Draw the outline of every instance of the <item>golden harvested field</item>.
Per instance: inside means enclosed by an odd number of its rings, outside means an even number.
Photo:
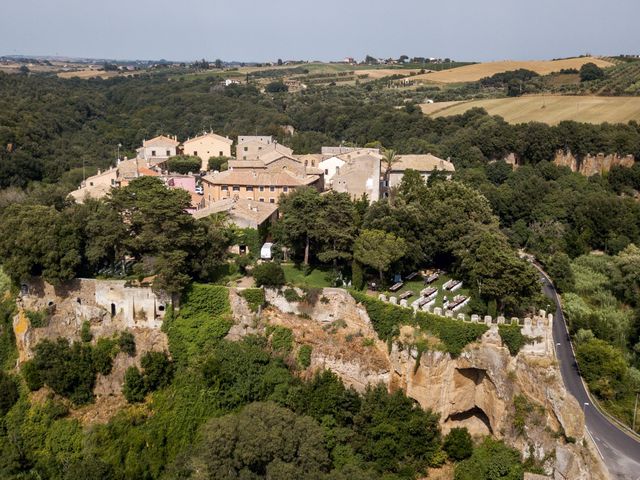
[[[387,76],[396,75],[401,75],[408,76],[412,73],[416,73],[420,70],[402,69],[398,68],[394,69],[390,68],[385,69],[382,68],[378,69],[370,69],[354,70],[355,75],[359,75],[368,74],[370,79],[376,80]]]
[[[531,70],[543,75],[558,71],[571,68],[579,69],[583,64],[591,62],[601,67],[605,67],[612,66],[612,63],[602,59],[591,57],[584,57],[550,61],[505,61],[491,62],[469,65],[456,68],[423,74],[413,77],[417,80],[431,81],[441,83],[458,83],[478,81],[482,78],[491,76],[497,73],[514,70],[521,69],[521,68]]]
[[[461,114],[474,107],[483,107],[489,114],[502,116],[506,121],[512,124],[536,121],[554,125],[564,120],[571,120],[590,123],[625,123],[631,120],[640,120],[640,97],[567,96],[540,96],[536,95],[511,98],[487,99],[463,102],[445,102],[423,105],[423,112],[434,117],[440,117]]]
[[[436,102],[428,104],[421,104],[420,106],[424,114],[429,115],[433,115],[441,110],[447,109],[453,106],[462,103],[466,103],[463,101],[447,101],[443,102]]]
[[[103,78],[103,79],[118,76],[119,73],[115,71],[102,71],[87,69],[83,70],[63,72],[58,73],[58,77],[67,79],[77,77],[83,79],[98,77]]]

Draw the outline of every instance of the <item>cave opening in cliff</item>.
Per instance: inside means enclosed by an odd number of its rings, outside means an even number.
[[[457,368],[456,370],[459,374],[468,379],[472,381],[477,385],[481,384],[486,374],[485,370],[476,368]]]
[[[465,411],[453,413],[444,422],[454,424],[451,426],[460,426],[467,427],[470,432],[477,434],[486,434],[493,435],[493,429],[489,418],[483,410],[477,406]]]

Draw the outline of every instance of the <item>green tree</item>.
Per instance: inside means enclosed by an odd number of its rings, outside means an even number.
[[[384,149],[383,152],[382,162],[385,166],[384,177],[386,192],[390,195],[390,187],[389,182],[392,169],[394,164],[398,163],[399,159],[394,149]]]
[[[265,90],[266,92],[271,93],[279,93],[286,92],[288,91],[288,87],[280,80],[276,81],[273,81],[266,85]]]
[[[598,339],[592,339],[587,341],[579,343],[576,347],[576,355],[581,373],[587,382],[591,391],[596,395],[605,399],[614,399],[620,392],[627,373],[628,366],[621,351],[613,347],[605,341]]]
[[[443,448],[446,452],[449,458],[455,461],[461,461],[471,456],[473,452],[473,443],[471,436],[466,428],[453,428],[445,437],[443,443]]]
[[[440,433],[436,414],[424,410],[400,391],[389,394],[383,384],[366,390],[361,402],[361,408],[353,419],[356,438],[357,451],[365,460],[373,462],[378,472],[405,472],[414,475],[424,470],[440,445]]]
[[[167,169],[169,172],[173,172],[185,175],[192,173],[199,173],[201,168],[202,161],[199,157],[186,155],[177,155],[169,158],[166,162]]]
[[[362,264],[370,266],[378,271],[381,283],[384,279],[384,274],[394,262],[402,257],[406,252],[407,246],[404,240],[392,234],[379,230],[363,230],[357,238],[354,245],[354,258]]]
[[[595,64],[591,62],[588,62],[581,66],[579,73],[580,75],[580,81],[583,82],[597,80],[603,78],[605,74],[603,70]]]
[[[319,221],[322,209],[323,201],[318,191],[313,188],[306,187],[297,189],[289,195],[282,196],[279,204],[279,208],[282,216],[278,228],[278,234],[284,244],[294,249],[299,245],[304,246],[304,264],[309,265],[312,241],[319,237],[322,231]],[[342,197],[335,197],[339,203]]]
[[[476,480],[480,479],[503,480],[522,480],[524,473],[524,469],[520,461],[520,457],[519,452],[506,446],[502,441],[498,441],[491,438],[486,438],[474,451],[471,457],[463,461],[456,466],[454,480]]]
[[[290,411],[271,403],[256,403],[247,406],[237,414],[211,420],[203,428],[198,442],[189,453],[183,478],[241,478],[254,479],[266,477],[274,480],[305,479],[318,479],[329,470],[330,462],[325,443],[323,429],[311,418],[297,415]]]
[[[228,162],[230,159],[229,157],[221,156],[213,156],[208,159],[208,171],[226,171],[228,168]]]
[[[571,291],[574,287],[575,281],[571,267],[569,256],[565,253],[560,252],[552,254],[546,263],[546,270],[552,279],[558,291],[562,292]]]
[[[327,263],[331,262],[336,269],[339,261],[345,262],[351,259],[353,241],[356,231],[355,221],[356,213],[354,205],[348,194],[343,193],[330,192],[322,197],[321,209],[318,216],[318,229],[323,235],[318,235],[320,243],[320,248],[317,256],[320,261]]]
[[[419,202],[426,193],[426,185],[422,176],[417,170],[409,169],[405,171],[398,189],[398,194],[406,203]]]

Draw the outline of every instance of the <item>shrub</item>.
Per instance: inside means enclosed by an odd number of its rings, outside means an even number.
[[[299,302],[303,300],[303,297],[299,296],[296,290],[292,288],[288,288],[283,291],[283,295],[285,299],[289,302]]]
[[[443,444],[443,448],[446,452],[449,458],[455,461],[461,461],[471,456],[473,452],[473,444],[471,436],[466,428],[454,428],[445,436]]]
[[[25,310],[25,314],[29,320],[30,323],[33,328],[40,328],[48,326],[48,314],[44,311],[33,311]]]
[[[308,345],[302,345],[299,350],[298,355],[298,363],[301,367],[305,369],[309,367],[311,363],[312,346]]]
[[[134,335],[131,332],[125,331],[120,334],[118,341],[118,346],[121,351],[132,357],[136,355],[136,344]]]
[[[93,365],[96,372],[106,376],[111,372],[113,364],[113,359],[117,353],[118,348],[115,340],[104,338],[99,338],[95,346],[91,349]]]
[[[112,357],[114,353],[114,343],[110,340],[101,341],[94,348],[90,345],[79,343],[70,344],[66,339],[60,338],[55,341],[44,340],[37,344],[34,350],[34,358],[23,365],[22,372],[30,389],[35,390],[45,385],[49,386],[54,392],[67,398],[77,404],[83,404],[92,401],[95,382],[97,373],[107,374],[111,371]]]
[[[266,330],[267,337],[270,337],[271,347],[273,351],[286,355],[291,351],[293,344],[293,338],[292,331],[286,327],[278,326],[268,326]]]
[[[357,290],[362,290],[365,284],[364,277],[363,269],[359,262],[354,260],[352,263],[352,287]]]
[[[468,323],[423,312],[414,313],[408,309],[385,303],[363,293],[352,291],[350,292],[354,299],[364,305],[375,329],[380,338],[389,342],[396,336],[401,325],[417,325],[423,330],[429,332],[440,339],[446,351],[455,357],[460,354],[466,345],[479,339],[489,328],[484,324]]]
[[[214,347],[218,341],[226,336],[232,324],[230,317],[229,295],[227,287],[212,285],[192,284],[185,293],[182,299],[182,305],[178,314],[166,314],[162,330],[167,333],[172,357],[178,364],[184,365],[197,355]]]
[[[285,274],[280,264],[271,262],[256,265],[253,269],[252,274],[255,280],[257,286],[280,287],[285,284]]]
[[[144,371],[144,383],[147,391],[153,391],[166,386],[170,384],[173,376],[173,365],[165,352],[149,351],[141,359],[141,366]]]
[[[238,255],[234,260],[239,272],[244,275],[247,273],[247,268],[252,262],[252,258],[247,255]]]
[[[125,371],[125,381],[123,389],[123,393],[126,399],[130,403],[134,403],[143,401],[147,392],[145,382],[143,376],[137,367],[131,366]]]
[[[93,336],[90,330],[90,322],[86,321],[84,321],[81,327],[80,336],[81,340],[86,343],[90,342],[93,338]]]
[[[522,334],[520,325],[499,325],[498,328],[499,334],[503,343],[508,349],[511,355],[515,356],[525,344],[534,342],[533,339]]]
[[[265,303],[265,299],[264,290],[260,288],[249,288],[238,292],[240,293],[238,294],[243,297],[247,302],[252,312],[257,312]]]

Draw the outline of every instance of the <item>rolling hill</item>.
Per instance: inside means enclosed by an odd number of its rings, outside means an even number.
[[[606,67],[613,66],[613,63],[599,58],[591,57],[580,57],[567,59],[547,61],[503,61],[491,62],[468,65],[452,69],[435,72],[431,72],[419,75],[413,77],[414,80],[419,80],[443,83],[458,83],[478,81],[482,78],[491,76],[498,73],[520,69],[526,69],[534,71],[542,75],[548,74],[554,72],[558,72],[563,69],[578,69],[585,63],[592,62],[601,67]]]
[[[564,120],[571,120],[590,123],[625,123],[631,120],[640,120],[640,97],[569,96],[551,95],[533,95],[529,96],[454,102],[444,102],[421,105],[424,113],[433,117],[440,117],[461,114],[474,107],[483,107],[489,114],[501,116],[510,123],[520,123],[536,121],[554,125]]]

